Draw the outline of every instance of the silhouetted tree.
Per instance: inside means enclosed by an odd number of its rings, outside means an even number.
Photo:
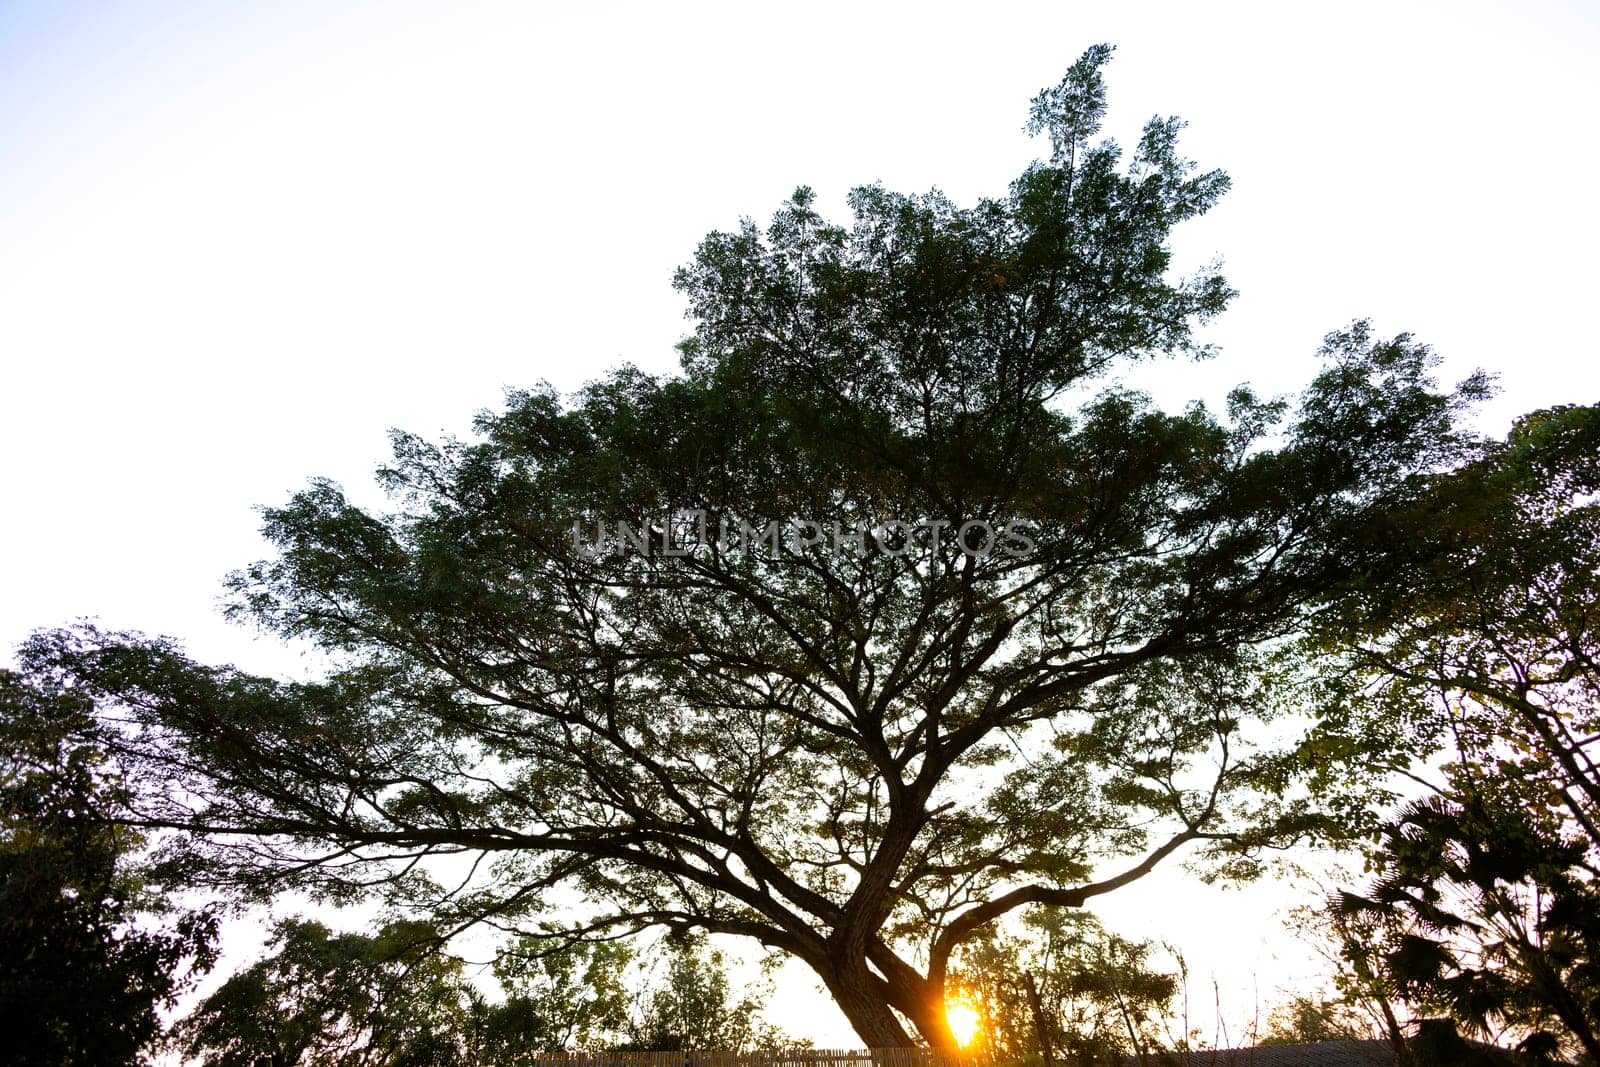
[[[1584,845],[1552,827],[1538,828],[1524,811],[1473,794],[1460,803],[1434,797],[1408,805],[1388,829],[1377,859],[1379,879],[1362,895],[1343,893],[1333,905],[1340,914],[1380,916],[1376,941],[1351,946],[1352,955],[1378,958],[1395,994],[1423,1012],[1444,1012],[1492,1038],[1508,1029],[1522,1038],[1525,1049],[1553,1055],[1564,1044],[1592,1053],[1600,1010],[1600,900]]]
[[[638,1000],[640,992],[627,986],[624,972],[633,955],[627,945],[616,942],[552,942],[538,938],[523,938],[500,954],[494,969],[504,995],[500,1003],[479,1005],[485,1061],[498,1067],[512,1067],[531,1060],[534,1053],[559,1049],[589,1049],[610,1046],[628,1025],[629,1007]]]
[[[1258,1039],[1261,1045],[1285,1044],[1339,1040],[1359,1040],[1368,1038],[1371,1032],[1366,1020],[1338,1000],[1300,994],[1274,1007],[1269,1013],[1265,1033]]]
[[[1456,465],[1465,445],[1456,414],[1484,382],[1438,391],[1426,348],[1356,327],[1332,334],[1297,410],[1237,388],[1220,415],[1196,404],[1174,415],[1105,377],[1150,357],[1204,354],[1192,332],[1231,296],[1217,270],[1170,279],[1169,232],[1214,205],[1228,182],[1178,153],[1179,120],[1152,118],[1129,155],[1096,136],[1106,104],[1099,45],[1035,100],[1029,124],[1052,148],[1002,195],[962,209],[944,197],[856,188],[848,226],[827,222],[802,187],[769,225],[711,234],[676,279],[696,323],[676,377],[617,370],[564,402],[548,389],[513,393],[504,412],[479,419],[480,439],[436,446],[400,433],[384,479],[398,510],[372,515],[322,481],[265,516],[278,556],[233,578],[234,612],[287,636],[315,641],[340,665],[320,684],[284,684],[192,663],[167,643],[81,631],[34,641],[30,666],[121,702],[137,722],[127,748],[177,786],[146,817],[207,840],[201,858],[243,884],[354,892],[426,855],[472,853],[491,861],[438,912],[441,922],[535,923],[551,887],[576,887],[593,907],[574,939],[659,927],[745,937],[811,966],[867,1045],[952,1044],[943,1005],[950,956],[995,921],[1030,903],[1079,908],[1192,848],[1221,875],[1253,874],[1260,848],[1341,829],[1292,786],[1303,766],[1258,726],[1282,710],[1265,652],[1353,586],[1385,580],[1391,513],[1412,500],[1417,475]]]
[[[732,988],[724,955],[697,938],[681,938],[659,947],[665,968],[652,974],[638,997],[641,1010],[630,1023],[628,1047],[660,1051],[724,1051],[739,1052],[792,1048],[805,1045],[761,1018],[763,996],[757,990],[745,989],[741,995]]]
[[[136,832],[120,824],[127,796],[115,766],[108,764],[92,707],[80,693],[34,687],[10,671],[0,671],[0,1019],[5,1019],[3,1060],[17,1065],[132,1065],[151,1049],[163,1033],[158,1010],[171,1004],[190,979],[212,964],[215,920],[204,910],[173,915],[152,895],[136,860],[144,842]]]

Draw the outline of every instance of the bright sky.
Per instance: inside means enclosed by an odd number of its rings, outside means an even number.
[[[1149,381],[1174,402],[1250,379],[1267,392],[1293,391],[1309,377],[1320,336],[1360,316],[1435,345],[1453,379],[1480,365],[1501,375],[1502,395],[1484,411],[1482,427],[1497,433],[1534,406],[1600,400],[1593,334],[1600,8],[1583,2],[1262,4],[1072,3],[931,5],[30,3],[0,3],[0,453],[8,512],[0,533],[0,644],[79,617],[181,637],[198,657],[272,672],[298,669],[293,655],[222,622],[215,609],[221,575],[263,554],[253,510],[324,474],[365,496],[392,425],[433,435],[466,432],[471,413],[540,378],[571,389],[623,360],[667,371],[687,324],[668,279],[706,231],[767,214],[804,182],[837,214],[849,186],[874,180],[908,192],[937,186],[960,201],[998,192],[1043,147],[1020,132],[1028,102],[1092,42],[1114,42],[1108,131],[1124,142],[1154,112],[1187,118],[1187,153],[1235,179],[1223,206],[1180,233],[1179,258],[1192,264],[1220,253],[1240,297],[1210,333],[1224,357],[1191,369],[1166,365]],[[1118,931],[1184,945],[1205,1002],[1213,974],[1237,1021],[1309,965],[1273,930],[1271,886],[1222,895],[1173,877],[1119,896],[1101,911]],[[855,1044],[846,1027],[813,1011],[798,981],[787,1021],[827,1044]]]

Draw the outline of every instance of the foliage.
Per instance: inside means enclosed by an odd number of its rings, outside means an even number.
[[[655,976],[640,998],[642,1010],[629,1026],[630,1039],[626,1047],[662,1051],[728,1051],[739,1052],[792,1049],[806,1045],[761,1019],[762,990],[748,990],[737,1000],[731,988],[722,952],[708,948],[700,938],[681,938],[664,948],[665,972]]]
[[[497,958],[494,969],[504,995],[499,1004],[478,1006],[485,1062],[512,1067],[531,1060],[532,1053],[558,1049],[592,1049],[611,1045],[628,1024],[628,1007],[640,994],[625,984],[623,972],[633,956],[628,946],[616,942],[552,943],[540,938],[523,938]]]
[[[1337,902],[1336,913],[1364,919],[1371,936],[1351,940],[1352,959],[1381,961],[1393,991],[1424,1010],[1441,1010],[1487,1034],[1505,1027],[1546,1052],[1581,1050],[1600,1061],[1600,904],[1593,885],[1600,861],[1600,781],[1593,754],[1600,737],[1600,479],[1600,408],[1566,407],[1531,414],[1471,466],[1439,482],[1434,494],[1408,520],[1416,541],[1431,540],[1444,549],[1385,589],[1372,591],[1339,621],[1341,635],[1361,638],[1356,663],[1380,679],[1348,700],[1347,737],[1402,725],[1419,753],[1444,753],[1436,794],[1406,806],[1386,827],[1374,857],[1378,880],[1364,895],[1346,894]]]
[[[1132,942],[1102,930],[1091,915],[1043,907],[1025,913],[1020,936],[995,932],[964,947],[950,983],[980,1010],[982,1041],[1001,1061],[1019,1062],[1047,1045],[1054,1053],[1119,1063],[1122,1056],[1145,1055],[1163,1044],[1162,1024],[1179,989],[1177,976],[1152,968],[1153,944]]]
[[[333,932],[319,922],[290,918],[278,923],[269,954],[231,977],[174,1029],[183,1052],[210,1067],[267,1064],[300,1067],[505,1067],[537,1063],[541,1054],[556,1050],[616,1048],[735,1051],[798,1046],[760,1018],[759,990],[734,1000],[722,955],[694,939],[682,940],[664,953],[665,973],[626,978],[633,953],[621,943],[566,943],[528,936],[502,952],[495,965],[501,995],[492,1001],[464,976],[462,962],[443,952],[437,927],[395,920],[373,934]]]
[[[437,932],[423,924],[402,921],[387,924],[375,934],[335,933],[314,920],[286,919],[277,925],[272,943],[275,951],[230,978],[175,1028],[175,1037],[187,1056],[198,1058],[207,1067],[254,1067],[259,1064],[311,1067],[453,1067],[471,1062],[463,1036],[472,1003],[457,961],[437,951]]]
[[[1192,332],[1231,296],[1219,272],[1169,279],[1171,228],[1213,206],[1228,182],[1178,154],[1179,120],[1152,118],[1129,156],[1096,136],[1105,107],[1101,46],[1034,102],[1030,124],[1052,147],[999,197],[962,209],[941,195],[855,189],[850,226],[826,222],[802,187],[768,226],[711,234],[676,279],[696,322],[676,377],[619,369],[564,402],[548,389],[514,393],[473,442],[430,443],[399,433],[384,477],[396,510],[369,514],[322,481],[265,515],[278,555],[233,577],[233,612],[288,637],[313,640],[341,665],[319,684],[285,684],[191,662],[168,642],[87,631],[41,635],[24,654],[30,669],[103,695],[128,711],[127,756],[178,785],[147,818],[196,833],[195,872],[266,891],[295,884],[347,899],[458,853],[488,861],[437,908],[440,921],[532,929],[552,886],[581,889],[593,912],[568,933],[578,941],[651,927],[742,936],[809,964],[869,1046],[953,1043],[942,1009],[950,956],[1005,915],[1030,903],[1079,908],[1189,847],[1219,876],[1254,874],[1262,848],[1343,831],[1294,786],[1306,767],[1260,728],[1286,701],[1271,649],[1353,588],[1381,587],[1392,564],[1392,515],[1414,502],[1419,476],[1455,465],[1467,444],[1457,414],[1486,388],[1480,377],[1441,393],[1428,350],[1404,336],[1380,341],[1362,324],[1330,335],[1297,409],[1236,388],[1222,415],[1195,404],[1175,415],[1104,376],[1157,355],[1204,355]],[[622,522],[636,538],[574,536]]]
[[[1379,939],[1350,947],[1352,957],[1379,958],[1393,993],[1421,1011],[1444,1013],[1495,1039],[1505,1030],[1522,1037],[1522,1048],[1545,1052],[1591,1048],[1600,1014],[1600,903],[1583,843],[1538,831],[1524,811],[1473,795],[1465,805],[1434,797],[1408,805],[1389,828],[1378,862],[1379,878],[1364,896],[1346,893],[1334,905],[1343,914],[1380,916]]]
[[[1600,631],[1596,621],[1600,562],[1600,407],[1563,407],[1522,417],[1506,440],[1487,448],[1477,462],[1438,481],[1410,510],[1397,515],[1391,537],[1412,556],[1386,583],[1370,585],[1325,621],[1332,640],[1357,643],[1356,666],[1378,678],[1376,685],[1349,694],[1348,720],[1330,723],[1330,730],[1397,727],[1410,731],[1408,751],[1445,751],[1476,762],[1540,810],[1571,820],[1591,839],[1600,839],[1589,808],[1600,803],[1600,790],[1585,742],[1600,725]]]
[[[17,1065],[132,1064],[162,1035],[158,1010],[171,1004],[190,979],[210,966],[216,929],[213,917],[204,911],[173,916],[162,926],[152,921],[158,908],[134,859],[143,844],[135,832],[120,824],[127,795],[114,767],[106,762],[89,703],[76,693],[32,687],[12,672],[0,671],[0,1018],[6,1019],[6,1061]]]
[[[1274,1007],[1269,1014],[1265,1033],[1258,1039],[1261,1045],[1304,1043],[1337,1040],[1363,1040],[1369,1038],[1372,1032],[1367,1020],[1339,1000],[1302,995],[1295,995],[1285,1002]]]
[[[1326,907],[1326,900],[1292,909],[1288,926],[1319,953],[1332,972],[1332,989],[1308,1003],[1350,1023],[1352,1027],[1388,1040],[1398,1055],[1404,1051],[1407,1033],[1380,959],[1370,950],[1384,924],[1384,916],[1361,909],[1352,910]],[[1293,1013],[1301,997],[1282,1007]],[[1292,1016],[1281,1025],[1295,1027]]]

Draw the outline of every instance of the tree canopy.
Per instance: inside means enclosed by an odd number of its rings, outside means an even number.
[[[1002,195],[961,208],[942,195],[854,189],[849,224],[827,222],[803,187],[762,227],[710,234],[675,279],[694,323],[676,376],[617,369],[567,399],[546,388],[516,392],[465,441],[434,443],[399,432],[382,479],[394,506],[369,512],[322,480],[264,515],[277,555],[231,577],[234,616],[321,647],[337,665],[321,682],[286,683],[192,662],[171,642],[84,630],[39,636],[25,653],[29,668],[116,702],[128,757],[173,787],[144,794],[139,818],[195,834],[194,869],[264,889],[291,884],[347,895],[386,886],[451,929],[486,920],[511,929],[545,919],[557,886],[582,892],[570,937],[603,937],[651,926],[745,937],[810,965],[868,1046],[953,1043],[942,1003],[952,952],[1025,905],[1083,906],[1191,846],[1216,874],[1249,874],[1261,847],[1337,830],[1294,785],[1305,761],[1259,726],[1291,704],[1274,651],[1315,612],[1386,579],[1394,514],[1414,502],[1422,476],[1456,465],[1471,445],[1456,416],[1486,389],[1481,377],[1442,391],[1426,347],[1356,325],[1327,335],[1318,371],[1295,404],[1235,388],[1221,413],[1197,403],[1175,413],[1116,383],[1118,370],[1148,359],[1204,356],[1194,332],[1232,296],[1217,269],[1171,278],[1170,231],[1214,206],[1229,182],[1179,154],[1180,120],[1152,118],[1129,153],[1097,135],[1106,105],[1101,45],[1034,101],[1028,126],[1051,145]],[[475,874],[447,892],[416,875],[463,855]]]

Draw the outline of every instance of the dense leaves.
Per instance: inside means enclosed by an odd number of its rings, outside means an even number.
[[[127,795],[114,767],[107,763],[90,705],[77,694],[37,689],[10,672],[0,671],[0,1018],[6,1019],[6,1062],[20,1065],[133,1064],[163,1033],[158,1010],[170,1006],[189,978],[211,964],[215,922],[208,913],[168,914],[160,925],[150,913],[161,911],[134,861],[142,843],[137,834],[118,823]]]
[[[436,952],[436,933],[418,924],[390,924],[374,935],[334,934],[320,923],[288,919],[277,926],[272,953],[228,980],[181,1023],[177,1036],[186,1054],[211,1067],[386,1065],[396,1067],[449,1067],[470,1062],[460,1027],[468,997],[458,962]]]
[[[1376,936],[1345,946],[1351,958],[1377,961],[1393,995],[1421,1011],[1445,1013],[1489,1037],[1511,1036],[1529,1050],[1591,1050],[1600,1014],[1600,905],[1584,843],[1539,829],[1521,811],[1474,791],[1464,805],[1436,799],[1410,804],[1388,830],[1378,865],[1380,877],[1365,895],[1343,894],[1334,903],[1335,911],[1364,923]]]
[[[655,969],[629,970],[632,952],[618,943],[568,945],[530,936],[507,948],[494,965],[499,995],[488,996],[459,960],[440,950],[441,930],[428,924],[402,920],[384,923],[374,933],[336,932],[318,922],[295,918],[279,922],[268,953],[215,990],[174,1031],[177,1046],[208,1067],[519,1067],[555,1050],[627,1049],[736,1051],[759,1047],[794,1047],[791,1040],[759,1018],[756,1000],[735,994],[720,953],[697,941],[682,941],[661,951]]]

